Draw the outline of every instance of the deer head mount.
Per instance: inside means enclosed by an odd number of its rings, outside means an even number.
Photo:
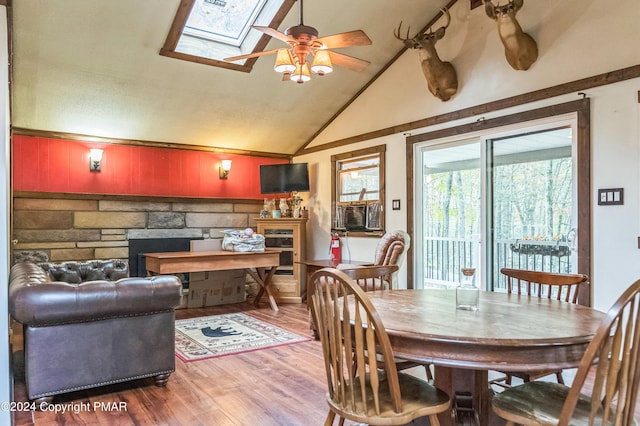
[[[447,20],[446,24],[434,31],[430,27],[427,32],[422,34],[418,33],[413,37],[409,37],[410,26],[408,29],[404,38],[400,36],[402,21],[398,27],[394,32],[395,37],[403,42],[407,48],[413,49],[417,49],[420,57],[422,70],[427,82],[429,91],[435,96],[443,101],[447,101],[457,92],[458,84],[456,71],[451,63],[442,61],[439,57],[435,47],[436,42],[444,37],[446,29],[450,23],[450,15],[448,9],[441,9]]]
[[[501,6],[500,5],[494,6],[491,0],[485,0],[485,8],[486,14],[497,22],[499,36],[504,46],[506,58],[511,67],[517,70],[527,70],[536,60],[538,56],[538,49],[535,40],[528,34],[523,31],[516,18],[517,13],[523,5],[524,0],[509,0],[508,4]]]

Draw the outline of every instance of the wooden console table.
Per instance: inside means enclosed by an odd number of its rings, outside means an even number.
[[[254,303],[257,307],[265,292],[272,309],[275,311],[279,310],[270,288],[271,279],[280,263],[280,256],[281,250],[267,249],[263,252],[202,251],[149,253],[145,253],[147,274],[171,274],[189,272],[217,271],[221,270],[244,269],[256,280],[260,287]]]

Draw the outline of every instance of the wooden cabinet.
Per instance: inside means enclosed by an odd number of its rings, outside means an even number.
[[[306,258],[306,218],[283,218],[281,219],[256,219],[257,225],[257,232],[265,236],[265,244],[267,248],[277,248],[281,250],[280,259],[280,265],[272,279],[271,290],[278,303],[301,303],[305,288],[304,270],[299,262]]]

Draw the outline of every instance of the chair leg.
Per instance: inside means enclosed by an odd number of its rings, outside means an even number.
[[[564,381],[562,371],[557,371],[556,374],[557,382],[560,384],[565,384]]]
[[[432,381],[434,380],[432,373],[431,374],[430,364],[425,364],[424,366],[426,374],[427,380]]]
[[[334,412],[330,410],[325,420],[324,426],[329,426],[333,425],[333,422],[335,418],[335,414]]]
[[[437,415],[432,415],[430,416],[429,417],[430,425],[433,426],[440,426],[439,420]]]

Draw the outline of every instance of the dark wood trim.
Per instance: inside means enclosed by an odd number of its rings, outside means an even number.
[[[507,115],[495,118],[406,137],[407,203],[407,231],[415,242],[414,209],[414,148],[416,143],[429,141],[457,135],[462,136],[469,133],[496,128],[518,123],[525,123],[530,121],[572,113],[577,113],[577,188],[578,198],[576,207],[577,211],[578,261],[577,272],[591,276],[591,187],[590,178],[591,162],[590,147],[591,143],[590,132],[590,99],[585,98],[578,100]],[[408,271],[414,271],[413,249],[415,245],[411,245],[408,252],[407,259]],[[592,294],[583,294],[579,303],[590,306],[592,298]],[[411,272],[407,277],[407,288],[414,288],[413,275]]]
[[[257,58],[251,58],[246,61],[244,65],[237,64],[188,54],[183,53],[172,50],[163,50],[158,53],[163,56],[195,63],[238,71],[250,73],[254,64],[257,60]]]
[[[368,147],[362,149],[334,155],[331,156],[331,161],[338,161],[345,160],[350,158],[366,156],[366,155],[378,153],[382,153],[386,151],[386,145],[378,145],[376,146]]]
[[[409,245],[406,256],[407,268],[406,280],[408,289],[414,289],[414,274],[413,247],[416,243],[416,236],[414,222],[415,224],[414,211],[414,144],[406,143],[406,199],[406,206],[407,216],[406,231],[409,235],[410,239],[413,243]]]
[[[578,239],[577,252],[577,264],[578,272],[590,276],[589,291],[579,295],[578,303],[587,306],[591,306],[593,298],[593,278],[591,272],[591,182],[591,146],[590,99],[585,98],[581,107],[576,110],[577,114],[577,162],[576,166],[577,180],[577,195],[578,199],[577,212],[577,226],[576,233]]]
[[[181,1],[164,44],[159,53],[160,55],[176,59],[243,72],[250,72],[258,58],[248,58],[243,65],[187,54],[175,51],[185,25],[193,7],[195,0],[181,0]],[[285,0],[271,21],[269,27],[274,28],[278,28],[294,4],[296,0]],[[270,36],[263,34],[257,43],[252,53],[264,51],[271,38]]]
[[[307,148],[308,145],[321,133],[368,88],[397,60],[404,54],[407,49],[408,48],[403,46],[389,61],[359,90],[327,121],[312,135],[294,155],[302,155],[312,152],[313,148]],[[438,12],[420,31],[420,34],[428,30],[443,14],[442,12]],[[450,0],[445,7],[449,9],[459,0]]]
[[[295,155],[304,155],[335,148],[355,143],[404,132],[461,119],[467,118],[529,103],[572,93],[577,93],[591,88],[598,87],[640,77],[640,65],[635,65],[630,67],[609,72],[562,84],[486,103],[455,111],[373,131],[338,140],[321,145],[307,148],[298,151]]]
[[[581,109],[585,103],[589,104],[588,99],[580,99],[580,100],[554,105],[507,115],[485,120],[480,120],[475,122],[425,133],[409,136],[406,139],[407,145],[451,136],[468,134],[474,132],[540,119],[575,112]]]
[[[189,15],[196,0],[182,0],[180,3],[164,44],[160,51],[174,51],[177,46],[180,37]]]
[[[20,128],[12,128],[12,134],[17,135],[72,140],[76,141],[93,142],[115,144],[161,148],[211,152],[271,158],[281,158],[291,160],[292,155],[258,151],[243,150],[228,148],[215,147],[196,145],[173,143],[112,138],[61,132],[39,130]]]
[[[264,199],[214,198],[173,197],[151,196],[117,195],[107,194],[92,194],[70,193],[51,192],[29,191],[14,191],[12,195],[12,199],[19,198],[44,199],[87,200],[131,201],[158,202],[201,203],[216,203],[253,204],[260,205],[264,203]]]

